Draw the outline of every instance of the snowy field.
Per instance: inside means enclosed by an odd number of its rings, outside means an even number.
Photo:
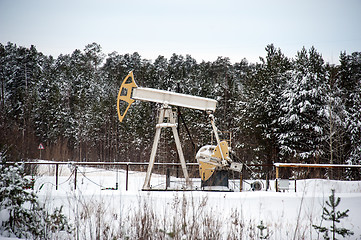
[[[243,184],[243,191],[239,193],[239,181],[229,184],[235,188],[235,192],[183,191],[141,191],[146,173],[130,171],[128,192],[125,185],[126,175],[124,170],[108,170],[86,167],[79,167],[77,177],[77,189],[74,189],[73,166],[59,165],[59,189],[55,190],[55,167],[48,165],[40,165],[37,175],[34,189],[38,192],[39,200],[46,205],[48,209],[63,206],[63,213],[69,217],[74,228],[73,235],[58,236],[59,238],[86,239],[109,239],[113,237],[124,239],[148,238],[161,239],[259,239],[268,235],[268,239],[323,239],[322,234],[318,234],[311,225],[321,225],[322,208],[331,193],[331,189],[335,189],[336,197],[340,197],[341,201],[337,209],[341,211],[349,210],[349,217],[342,220],[338,225],[350,229],[355,234],[345,239],[361,239],[361,181],[336,181],[316,179],[302,180],[297,180],[297,192],[294,192],[294,181],[289,191],[275,193],[273,180],[271,183],[271,190],[251,191],[248,183]],[[165,176],[153,174],[151,185],[164,187],[165,181]],[[115,188],[117,182],[120,187],[116,190],[103,190],[107,188]],[[177,179],[172,178],[172,186],[177,187]],[[322,226],[329,226],[330,222],[323,221]],[[199,185],[199,179],[194,179],[194,185]],[[265,230],[261,231],[259,226],[264,226]]]

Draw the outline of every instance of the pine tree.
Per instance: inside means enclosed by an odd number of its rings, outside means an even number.
[[[285,159],[294,160],[302,160],[310,162],[318,162],[320,157],[324,154],[325,131],[324,124],[326,122],[323,109],[324,110],[327,103],[325,95],[325,71],[321,55],[317,53],[315,49],[311,48],[308,53],[304,47],[297,55],[294,64],[295,69],[291,72],[291,76],[285,88],[282,92],[282,103],[280,107],[282,111],[281,115],[278,119],[281,129],[278,135],[278,141],[281,150],[280,154]]]
[[[256,136],[258,142],[256,143],[257,147],[254,147],[254,154],[267,163],[272,164],[277,158],[279,150],[277,139],[277,135],[279,131],[279,120],[282,101],[280,97],[287,81],[287,75],[291,67],[290,60],[282,53],[280,49],[275,48],[273,44],[266,47],[267,54],[266,59],[261,58],[261,64],[257,66],[255,71],[245,88],[247,102],[245,111],[250,122],[250,128]]]
[[[56,208],[54,212],[52,213],[47,212],[39,203],[35,191],[26,189],[32,185],[31,180],[25,176],[24,165],[18,164],[8,166],[6,165],[7,157],[7,148],[0,148],[0,205],[0,235],[8,237],[11,237],[15,236],[19,238],[36,239],[52,239],[54,238],[53,234],[58,234],[60,230],[67,233],[71,233],[71,227],[68,223],[67,219],[62,213],[62,208]],[[59,224],[56,226],[52,226],[55,221]]]
[[[347,113],[345,109],[345,105],[342,97],[342,93],[340,87],[340,83],[338,75],[339,71],[337,66],[326,64],[326,85],[325,92],[326,90],[325,107],[320,111],[323,111],[323,115],[325,120],[323,128],[325,129],[326,142],[324,147],[325,151],[325,156],[330,164],[344,164],[348,154],[345,154],[345,139],[347,135],[346,128],[346,119]],[[332,178],[333,172],[330,168],[330,177]]]
[[[340,86],[342,93],[344,103],[347,116],[346,117],[346,124],[347,138],[345,142],[347,143],[346,149],[349,149],[348,157],[347,162],[350,164],[360,164],[361,154],[361,140],[360,136],[361,132],[361,113],[360,109],[361,101],[361,52],[355,52],[350,55],[346,55],[346,53],[342,53],[340,56]],[[359,172],[354,175],[359,175]]]
[[[329,235],[329,230],[332,234],[332,240],[336,240],[336,234],[340,235],[343,237],[355,234],[353,232],[345,228],[336,226],[336,223],[340,223],[341,219],[348,217],[349,208],[345,211],[341,212],[342,211],[336,211],[336,209],[339,204],[341,200],[340,197],[335,198],[335,191],[333,188],[330,196],[328,202],[326,199],[326,205],[330,208],[325,207],[323,208],[323,212],[321,216],[323,220],[327,221],[331,221],[331,228],[323,227],[322,224],[320,226],[314,225],[313,226],[317,231],[324,234],[323,237],[328,240],[331,239]]]

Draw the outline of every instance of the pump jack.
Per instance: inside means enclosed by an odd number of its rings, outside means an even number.
[[[138,87],[134,80],[133,72],[131,71],[123,81],[119,90],[117,101],[117,111],[120,122],[122,122],[132,103],[137,100],[159,103],[161,104],[158,115],[158,122],[156,126],[156,130],[145,181],[143,186],[143,190],[150,190],[150,181],[162,128],[171,128],[173,133],[179,158],[186,183],[186,188],[191,188],[191,182],[189,178],[183,153],[177,130],[177,126],[175,113],[170,106],[182,107],[206,111],[209,117],[216,140],[217,146],[210,145],[204,146],[197,152],[196,157],[199,164],[199,170],[202,183],[202,187],[224,186],[228,187],[228,178],[226,178],[226,183],[217,176],[223,175],[225,171],[231,170],[241,172],[243,165],[239,163],[233,162],[229,156],[229,150],[228,143],[220,140],[213,113],[215,112],[217,101],[212,99],[184,94],[149,88]],[[127,105],[122,113],[120,107],[121,101]]]

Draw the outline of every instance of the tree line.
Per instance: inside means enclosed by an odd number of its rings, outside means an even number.
[[[233,64],[228,57],[219,57],[214,61],[197,62],[193,57],[174,54],[168,59],[160,55],[153,61],[144,59],[137,53],[120,55],[116,52],[105,55],[98,43],[89,44],[82,50],[76,49],[70,54],[61,54],[56,58],[45,55],[32,46],[28,48],[9,43],[0,46],[0,145],[8,149],[14,159],[39,158],[38,146],[41,141],[45,147],[41,158],[60,160],[87,161],[148,161],[154,135],[158,105],[150,102],[135,102],[122,123],[118,122],[116,110],[116,98],[123,78],[133,69],[137,85],[216,99],[218,103],[215,115],[218,128],[232,135],[232,149],[239,160],[248,163],[296,162],[311,163],[360,164],[361,154],[361,52],[348,53],[341,52],[338,65],[326,63],[314,47],[307,49],[303,48],[292,58],[286,57],[280,49],[271,44],[265,47],[265,57],[260,57],[259,63],[250,63],[245,59]],[[195,152],[202,146],[211,142],[211,127],[205,112],[181,108],[180,135],[184,146],[185,156],[188,162],[194,162]],[[163,143],[159,151],[159,160],[169,162],[177,156],[171,133],[163,133],[162,138]],[[360,175],[357,171],[349,174],[354,177]]]

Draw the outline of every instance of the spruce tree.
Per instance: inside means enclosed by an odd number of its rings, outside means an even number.
[[[332,234],[332,239],[335,240],[336,238],[335,239],[336,234],[340,235],[343,237],[355,234],[353,232],[345,228],[336,226],[337,223],[340,223],[341,219],[348,217],[349,208],[345,211],[341,212],[342,211],[336,211],[336,209],[341,201],[340,197],[335,198],[335,191],[336,190],[332,189],[332,193],[329,197],[329,201],[326,200],[326,205],[330,208],[325,207],[323,208],[322,219],[326,221],[331,221],[331,225],[330,228],[324,227],[323,227],[321,223],[320,226],[314,225],[313,226],[317,231],[324,234],[324,236],[323,234],[324,239],[331,239],[329,235],[329,232],[333,233]]]

